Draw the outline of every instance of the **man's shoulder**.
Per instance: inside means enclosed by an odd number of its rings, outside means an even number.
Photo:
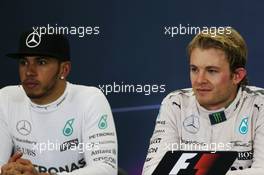
[[[71,89],[72,95],[77,96],[81,96],[82,98],[95,96],[98,95],[103,95],[102,91],[96,87],[92,86],[81,85],[77,84],[69,84],[71,85]]]
[[[251,105],[253,100],[254,104],[260,105],[264,105],[264,89],[259,87],[253,86],[244,86],[240,89],[242,89],[242,98],[247,99],[247,101],[251,103]]]
[[[252,96],[257,97],[255,96],[259,97],[264,98],[264,89],[259,87],[253,86],[243,86],[242,89],[243,94],[247,95],[245,96],[250,96],[254,97]]]
[[[194,97],[194,94],[192,88],[185,88],[183,89],[179,89],[172,92],[167,95],[163,100],[163,102],[167,101],[171,101],[171,100],[173,101],[178,100],[176,101],[186,100],[190,99]]]
[[[16,105],[24,103],[27,97],[23,89],[20,85],[15,85],[11,86],[7,86],[0,89],[0,104],[1,106],[5,105],[4,106],[12,104],[14,104]]]
[[[166,98],[179,97],[189,97],[193,96],[193,92],[192,88],[186,88],[182,89],[179,89],[172,92],[167,95]]]
[[[10,98],[11,97],[20,97],[25,95],[25,94],[21,86],[19,85],[10,85],[12,86],[7,86],[0,89],[0,93],[2,97],[3,96]]]

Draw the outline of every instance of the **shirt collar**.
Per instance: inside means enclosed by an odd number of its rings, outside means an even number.
[[[55,110],[61,105],[62,105],[66,98],[68,94],[70,86],[69,88],[69,84],[71,83],[67,82],[66,85],[66,87],[63,93],[59,98],[52,102],[48,104],[42,105],[37,104],[33,102],[29,99],[30,106],[34,111],[39,112],[50,112]]]
[[[228,115],[228,114],[236,110],[240,104],[240,100],[242,96],[242,87],[240,87],[237,93],[236,97],[227,108],[223,107],[219,109],[215,110],[208,110],[201,106],[196,99],[195,97],[195,99],[196,105],[198,109],[199,113],[205,113],[210,114],[222,111],[224,111],[228,120],[229,117],[232,117]]]

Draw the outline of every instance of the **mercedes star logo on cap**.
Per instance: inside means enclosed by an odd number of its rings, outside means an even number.
[[[41,40],[41,35],[34,31],[28,35],[26,39],[26,43],[27,47],[32,48],[36,47],[40,44]]]
[[[26,120],[19,120],[21,121],[17,122],[16,128],[17,130],[20,134],[25,136],[30,134],[31,130],[31,124]]]

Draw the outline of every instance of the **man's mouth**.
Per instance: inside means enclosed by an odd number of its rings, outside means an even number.
[[[211,91],[211,89],[195,89],[198,91]]]
[[[27,88],[32,89],[38,86],[39,84],[40,83],[36,80],[26,80],[21,83]]]
[[[212,91],[212,89],[206,88],[200,88],[196,89],[197,92],[201,94],[208,93]]]

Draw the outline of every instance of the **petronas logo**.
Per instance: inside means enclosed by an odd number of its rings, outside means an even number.
[[[102,115],[102,118],[101,116],[100,120],[98,124],[98,127],[101,129],[106,129],[108,125],[107,122],[107,115],[105,114],[106,115]]]
[[[241,122],[239,128],[239,132],[244,135],[245,134],[248,132],[248,118],[244,118]]]
[[[73,126],[74,119],[71,119],[67,121],[63,129],[63,133],[65,136],[69,136],[73,133],[73,129],[72,124]]]

